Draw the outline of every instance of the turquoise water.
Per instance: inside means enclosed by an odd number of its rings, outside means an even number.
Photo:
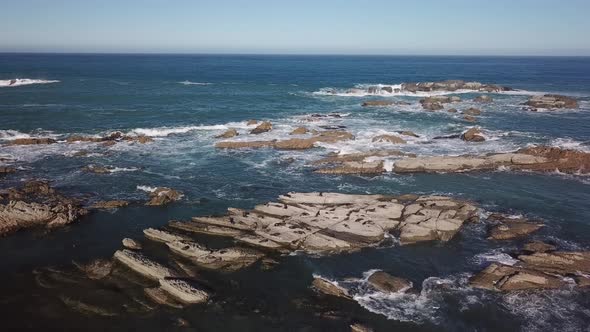
[[[18,137],[53,137],[59,140],[71,134],[106,134],[113,131],[152,136],[156,141],[144,145],[121,143],[108,148],[93,144],[57,144],[45,146],[0,147],[2,159],[21,170],[0,180],[2,189],[28,178],[45,178],[65,193],[94,200],[118,199],[145,200],[147,195],[142,186],[170,186],[186,194],[182,201],[164,208],[149,208],[138,205],[112,212],[96,212],[70,227],[45,234],[37,231],[20,233],[0,240],[1,316],[11,326],[67,328],[85,326],[89,320],[98,328],[138,326],[150,330],[171,328],[175,317],[182,317],[198,330],[301,330],[345,330],[352,319],[382,330],[401,329],[416,330],[578,330],[588,326],[590,303],[581,291],[537,295],[523,294],[503,296],[470,290],[463,279],[522,244],[486,242],[484,225],[471,225],[450,243],[372,249],[337,257],[314,258],[299,256],[282,258],[281,266],[270,271],[249,270],[230,275],[207,274],[206,278],[218,295],[210,306],[189,308],[182,311],[163,310],[152,313],[104,318],[81,315],[58,304],[59,290],[42,290],[35,286],[31,270],[48,266],[67,268],[73,260],[82,261],[98,257],[110,257],[124,237],[141,238],[143,228],[165,225],[168,220],[223,213],[227,207],[252,207],[289,191],[332,191],[358,193],[438,193],[473,200],[488,210],[519,214],[543,219],[547,226],[532,238],[554,242],[567,249],[588,249],[590,242],[589,178],[555,173],[544,175],[503,171],[477,174],[386,175],[375,177],[314,175],[310,162],[330,152],[358,152],[381,147],[370,141],[375,135],[410,129],[421,136],[400,149],[422,155],[456,154],[510,151],[535,143],[586,150],[590,148],[590,58],[496,57],[408,57],[149,55],[46,55],[0,54],[0,139],[3,143]],[[484,112],[478,121],[488,139],[479,145],[458,140],[431,140],[437,136],[461,133],[467,126],[457,114],[422,112],[416,96],[364,96],[346,91],[372,84],[393,85],[410,81],[460,79],[507,85],[520,91],[508,94],[493,94],[494,103],[478,105]],[[302,298],[314,303],[308,286],[314,273],[333,278],[358,277],[372,269],[380,269],[410,279],[418,288],[427,289],[437,282],[453,284],[452,290],[443,295],[425,292],[418,298],[384,299],[362,305],[333,303],[323,305],[344,313],[345,319],[328,319],[317,316],[314,305],[298,306],[292,304]],[[215,137],[231,126],[245,132],[248,119],[271,120],[275,129],[255,139],[281,139],[298,126],[342,125],[357,137],[356,141],[327,144],[309,151],[221,151],[214,149]],[[532,94],[554,92],[578,97],[580,110],[536,113],[523,111],[521,104]],[[369,109],[359,106],[363,101],[381,98],[409,101],[412,105]],[[82,168],[90,164],[114,167],[119,171],[107,175],[82,172]],[[341,116],[308,123],[308,115],[338,112]],[[470,108],[474,94],[465,93],[456,108]],[[5,81],[16,78],[42,81],[19,81],[19,86],[3,86]],[[90,152],[86,157],[74,157],[78,151]],[[166,255],[157,245],[152,251]],[[334,88],[339,95],[323,93]]]

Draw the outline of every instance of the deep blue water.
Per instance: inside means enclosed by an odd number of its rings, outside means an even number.
[[[148,195],[137,186],[169,186],[184,192],[184,200],[164,208],[149,208],[138,205],[112,212],[96,212],[68,228],[48,233],[22,232],[0,240],[1,261],[0,316],[11,326],[70,328],[93,322],[97,328],[123,328],[172,329],[174,317],[183,317],[199,330],[323,330],[347,330],[349,320],[318,318],[308,286],[314,273],[336,278],[359,277],[369,269],[381,269],[412,280],[418,286],[431,276],[460,284],[464,274],[474,273],[490,262],[477,257],[507,253],[517,248],[520,242],[498,244],[486,241],[484,225],[469,226],[451,243],[372,249],[337,257],[315,258],[299,256],[285,258],[279,268],[268,272],[246,271],[231,275],[206,275],[220,296],[210,308],[194,308],[181,311],[163,310],[150,314],[109,318],[87,317],[56,304],[61,290],[39,290],[32,280],[32,269],[49,266],[67,268],[72,261],[111,256],[124,237],[141,238],[143,228],[165,225],[169,219],[185,219],[191,216],[223,213],[227,207],[252,207],[289,191],[330,191],[364,193],[440,193],[473,200],[488,210],[522,214],[543,219],[547,226],[532,238],[551,241],[566,249],[590,248],[590,182],[587,177],[550,174],[515,173],[503,171],[477,174],[387,175],[376,177],[314,175],[310,162],[332,151],[354,152],[376,148],[370,137],[397,130],[412,130],[422,137],[400,148],[405,151],[423,155],[478,153],[514,150],[532,144],[545,144],[586,150],[590,141],[590,57],[443,57],[192,55],[114,55],[0,54],[0,139],[4,143],[16,137],[47,136],[62,139],[73,133],[92,135],[115,131],[153,136],[155,142],[144,145],[120,143],[112,147],[61,143],[48,146],[16,147],[0,146],[1,158],[21,170],[0,180],[2,189],[28,178],[47,178],[61,191],[95,200],[114,199],[144,200]],[[544,295],[519,295],[507,297],[460,288],[447,296],[400,300],[391,308],[378,308],[382,311],[405,309],[392,320],[354,304],[330,303],[329,307],[379,330],[405,329],[422,330],[578,330],[588,327],[590,304],[584,293],[574,292]],[[457,114],[421,112],[416,96],[382,97],[410,101],[409,107],[362,109],[361,102],[378,97],[346,95],[346,90],[370,84],[392,84],[457,79],[505,85],[522,91],[518,94],[494,94],[494,103],[478,106],[484,111],[478,122],[489,139],[480,145],[458,141],[432,141],[435,136],[459,133],[468,126]],[[214,136],[233,126],[245,133],[248,119],[271,120],[275,129],[255,139],[284,138],[296,126],[345,125],[358,139],[307,151],[216,151]],[[535,113],[522,110],[522,104],[532,93],[554,92],[577,97],[581,109],[551,113]],[[3,87],[1,83],[14,78],[60,81],[53,83]],[[116,167],[122,171],[104,175],[87,173],[80,170],[89,164]],[[308,123],[307,114],[339,112],[344,117]],[[466,93],[457,108],[468,108],[475,94]],[[344,92],[342,96],[321,94],[328,87]],[[301,307],[292,304],[302,298],[313,304]],[[88,157],[74,157],[77,151],[89,151]],[[165,256],[165,251],[156,246],[153,251]]]

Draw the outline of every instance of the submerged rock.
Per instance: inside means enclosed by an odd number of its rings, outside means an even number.
[[[531,107],[531,110],[536,110],[537,108],[548,109],[557,109],[568,108],[573,109],[578,108],[578,104],[576,99],[569,97],[560,95],[550,94],[546,94],[542,96],[533,96],[524,104]]]
[[[242,248],[226,248],[218,250],[210,250],[194,242],[188,241],[173,241],[166,244],[172,252],[190,259],[191,261],[200,266],[211,269],[231,271],[237,270],[251,265],[264,256],[259,252],[253,250]]]
[[[268,132],[272,130],[272,125],[270,122],[266,121],[259,125],[250,132],[252,134],[262,134],[260,133]]]
[[[85,273],[88,278],[96,280],[104,278],[110,274],[112,269],[112,262],[109,260],[97,259],[87,264],[82,264],[74,263],[75,266]]]
[[[482,95],[475,97],[473,101],[475,102],[484,103],[488,103],[493,101],[493,98],[491,96],[485,95]]]
[[[478,120],[474,117],[469,115],[465,115],[464,117],[463,115],[463,120],[465,120],[465,121],[473,123],[477,121]]]
[[[400,137],[393,135],[381,135],[374,137],[372,140],[372,142],[388,142],[394,144],[406,144],[407,142],[403,139]]]
[[[387,292],[391,293],[402,292],[407,290],[413,286],[411,282],[401,278],[392,276],[386,272],[380,271],[375,272],[368,278],[368,282],[375,288],[383,292]]]
[[[16,171],[13,167],[4,166],[0,166],[0,175],[6,174],[13,173]]]
[[[258,124],[258,121],[256,120],[248,120],[247,122],[247,126],[250,126]]]
[[[158,187],[153,191],[149,193],[150,200],[145,205],[152,206],[162,206],[178,200],[183,197],[182,193],[173,189],[165,187]]]
[[[409,103],[403,101],[383,100],[369,100],[371,101],[366,101],[361,104],[362,107],[382,107],[396,105],[409,105]]]

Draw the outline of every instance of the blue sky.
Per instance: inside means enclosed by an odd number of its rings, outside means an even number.
[[[162,0],[0,0],[0,51],[97,52],[220,53],[386,54],[523,55],[590,55],[590,0],[496,0],[492,1],[474,0],[371,1],[247,0],[218,0],[212,1]]]

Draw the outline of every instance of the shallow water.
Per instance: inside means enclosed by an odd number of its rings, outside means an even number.
[[[114,199],[145,200],[148,196],[139,186],[168,186],[184,192],[184,200],[161,209],[135,205],[112,212],[96,212],[66,228],[50,232],[38,230],[18,233],[0,240],[1,315],[5,326],[42,329],[82,327],[111,328],[174,329],[177,316],[186,319],[195,330],[346,330],[351,322],[359,321],[378,330],[573,330],[586,329],[590,321],[590,302],[582,290],[502,295],[467,288],[465,279],[493,260],[507,260],[506,255],[524,242],[495,243],[485,240],[485,224],[469,225],[452,242],[399,247],[396,243],[345,255],[319,258],[300,255],[277,258],[281,264],[267,272],[257,266],[231,274],[198,272],[216,294],[209,305],[177,310],[167,309],[126,312],[121,288],[57,281],[54,288],[40,288],[36,270],[50,266],[76,276],[71,262],[111,256],[125,236],[141,240],[143,228],[163,226],[168,220],[223,213],[227,207],[249,208],[289,191],[333,191],[353,193],[438,193],[475,201],[488,211],[500,211],[543,219],[547,226],[531,238],[555,242],[563,249],[588,249],[590,245],[590,178],[575,175],[498,172],[463,174],[384,175],[376,177],[316,175],[309,163],[330,152],[357,152],[385,146],[370,141],[373,136],[408,129],[420,135],[399,149],[422,155],[481,153],[514,150],[534,143],[590,150],[590,58],[245,56],[99,55],[0,55],[0,83],[14,78],[60,82],[0,87],[0,139],[4,142],[20,137],[53,137],[60,140],[74,133],[93,135],[115,131],[152,136],[156,141],[146,145],[122,143],[107,148],[93,143],[0,147],[1,160],[21,170],[0,180],[2,189],[29,178],[45,178],[64,193],[96,200]],[[489,140],[480,144],[451,140],[431,140],[437,136],[457,134],[469,126],[456,114],[422,112],[416,96],[386,96],[324,95],[325,88],[343,91],[368,84],[397,84],[410,81],[433,81],[446,79],[465,79],[510,86],[521,91],[509,94],[493,94],[493,104],[473,104],[474,93],[459,94],[464,101],[451,106],[461,110],[476,105],[484,112],[477,120]],[[238,140],[287,138],[290,131],[299,126],[343,125],[357,140],[326,145],[310,151],[221,151],[214,149],[215,136],[232,126],[245,134],[249,118],[272,120],[274,131],[254,137],[239,135]],[[358,303],[347,303],[317,298],[308,287],[314,274],[341,281],[348,277],[360,278],[374,268],[409,279],[422,293],[388,298],[370,293],[360,280],[352,284]],[[580,110],[536,113],[522,110],[521,104],[533,93],[554,92],[578,97]],[[64,305],[63,296],[97,301],[117,312],[118,316],[105,317],[74,311]],[[411,105],[376,108],[361,108],[362,101],[381,98],[410,101]],[[117,167],[112,174],[94,174],[81,171],[88,164]],[[148,251],[163,261],[169,259],[163,245],[151,244]],[[309,114],[326,114],[337,112],[342,116],[307,122]],[[228,241],[204,236],[200,240],[212,246],[223,246]],[[122,289],[138,293],[142,286],[127,286]],[[89,151],[86,157],[73,156],[77,151]]]

